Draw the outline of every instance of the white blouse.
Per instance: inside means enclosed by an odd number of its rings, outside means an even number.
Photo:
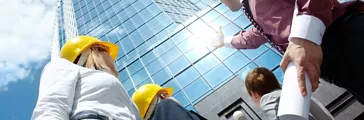
[[[138,120],[140,119],[138,110],[136,106],[128,96],[121,83],[116,77],[108,73],[102,71],[85,68],[74,64],[64,59],[60,58],[61,59],[53,59],[44,67],[40,81],[38,100],[32,116],[32,120],[68,120],[80,111],[90,110],[96,112],[101,115],[107,116],[112,120]]]

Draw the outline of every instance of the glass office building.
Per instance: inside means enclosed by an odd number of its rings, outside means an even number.
[[[57,23],[55,26],[55,41],[52,45],[59,50],[65,42],[68,39],[78,35],[88,35],[117,44],[119,47],[119,54],[115,63],[119,72],[119,78],[126,91],[131,96],[136,89],[141,86],[148,83],[155,83],[165,87],[173,87],[174,91],[173,96],[181,102],[184,107],[191,110],[195,110],[194,105],[214,91],[236,76],[244,77],[247,72],[258,66],[264,66],[274,71],[281,82],[282,78],[282,71],[278,69],[281,56],[270,45],[265,44],[254,50],[239,50],[227,48],[216,49],[209,46],[211,39],[215,34],[217,29],[221,24],[224,35],[229,36],[237,34],[240,30],[252,28],[249,21],[242,12],[232,12],[225,6],[218,1],[214,0],[146,0],[61,0],[57,12]]]

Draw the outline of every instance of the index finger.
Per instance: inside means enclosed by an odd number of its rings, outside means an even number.
[[[297,71],[298,83],[301,93],[304,97],[305,95],[306,97],[307,93],[305,79],[305,71],[303,66],[299,65],[296,64]]]

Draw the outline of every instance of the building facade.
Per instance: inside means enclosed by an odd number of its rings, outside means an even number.
[[[52,56],[56,57],[60,49],[67,39],[80,35],[88,35],[96,37],[102,40],[114,43],[119,46],[119,53],[115,63],[119,72],[119,79],[130,97],[139,86],[149,83],[155,83],[165,87],[173,87],[174,91],[173,96],[181,102],[184,107],[190,110],[201,111],[205,111],[200,104],[231,81],[242,80],[248,71],[258,66],[262,66],[272,70],[282,84],[283,73],[279,67],[282,56],[273,48],[269,44],[265,44],[254,50],[238,50],[226,48],[215,49],[209,45],[211,39],[216,33],[218,26],[222,26],[223,33],[227,36],[235,35],[240,31],[244,29],[249,29],[252,27],[249,21],[242,12],[232,12],[218,0],[110,0],[61,0],[58,6],[53,45]],[[261,115],[261,112],[253,110],[254,111],[246,114],[254,114]],[[242,89],[233,89],[242,91],[245,86],[238,86]],[[246,106],[254,106],[251,102]],[[218,117],[221,119],[229,119],[225,118]]]

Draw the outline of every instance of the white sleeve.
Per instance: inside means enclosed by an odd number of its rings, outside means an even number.
[[[226,36],[223,38],[224,44],[224,46],[228,48],[235,48],[231,45],[233,44],[231,43],[234,37],[235,36]]]
[[[75,87],[79,76],[78,68],[72,63],[64,59],[56,59],[48,63],[44,68],[40,79],[39,92],[37,103],[33,112],[31,120],[69,120],[69,116],[72,109],[75,91]]]
[[[289,36],[289,40],[291,40],[293,38],[300,38],[308,40],[318,45],[321,45],[322,41],[322,38],[326,28],[325,24],[318,18],[316,17],[315,16],[302,14],[303,15],[297,15],[297,7],[296,5],[294,12],[291,28],[291,32]]]

